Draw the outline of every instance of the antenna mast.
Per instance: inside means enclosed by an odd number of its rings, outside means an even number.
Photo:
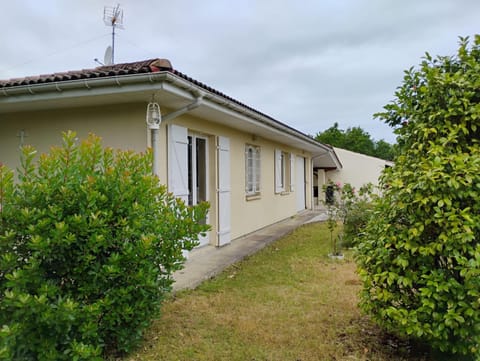
[[[115,30],[118,26],[119,29],[124,29],[123,24],[123,10],[121,9],[119,4],[115,5],[117,6],[111,7],[104,7],[104,14],[103,18],[105,25],[112,27],[112,40],[111,63],[106,65],[110,65],[114,64],[114,60],[115,38]]]

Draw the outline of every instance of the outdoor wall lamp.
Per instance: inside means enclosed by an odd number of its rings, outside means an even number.
[[[148,103],[147,107],[146,116],[146,122],[151,134],[151,144],[153,157],[152,164],[152,174],[159,176],[158,169],[158,155],[159,151],[158,136],[158,132],[162,119],[159,103],[154,102],[153,96],[152,101]]]
[[[161,116],[160,107],[158,103],[152,101],[152,102],[148,103],[147,107],[146,120],[147,125],[150,130],[158,130],[160,126],[161,120],[162,122]]]

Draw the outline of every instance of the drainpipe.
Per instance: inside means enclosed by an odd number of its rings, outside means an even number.
[[[202,105],[203,99],[203,94],[201,93],[197,95],[197,96],[193,102],[177,110],[167,114],[163,116],[163,121],[167,122],[177,117],[193,110],[201,105]]]
[[[159,157],[158,154],[159,153],[158,148],[159,148],[158,143],[158,134],[159,130],[160,129],[156,128],[155,129],[151,129],[151,140],[152,144],[153,160],[152,170],[153,174],[159,177],[158,162]]]

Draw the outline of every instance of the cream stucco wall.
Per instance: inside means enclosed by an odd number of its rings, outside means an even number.
[[[391,164],[391,162],[339,148],[334,148],[335,151],[343,167],[342,169],[334,170],[326,172],[326,181],[331,181],[336,183],[339,182],[342,184],[349,183],[353,186],[358,189],[364,184],[371,183],[377,186],[379,183],[379,178],[385,167]]]
[[[309,209],[312,205],[312,177],[311,154],[300,149],[296,149],[215,123],[186,114],[171,121],[187,128],[191,134],[204,135],[208,140],[208,159],[209,167],[208,184],[211,207],[209,222],[212,226],[210,242],[215,245],[216,235],[216,225],[218,214],[216,192],[217,186],[216,161],[216,143],[218,135],[230,138],[231,192],[231,238],[235,239],[271,224],[295,215],[297,211],[296,197],[300,186],[296,184],[294,191],[275,195],[274,164],[275,149],[305,157],[306,205]],[[121,149],[129,149],[139,152],[145,151],[149,141],[145,123],[145,104],[122,105],[17,113],[0,115],[0,161],[15,169],[19,164],[19,131],[24,130],[26,134],[25,143],[33,145],[40,153],[47,152],[51,146],[61,144],[61,131],[72,130],[77,132],[79,138],[85,138],[88,133],[94,133],[102,137],[105,145]],[[261,195],[257,199],[247,200],[245,193],[245,144],[258,145],[261,149]],[[160,147],[159,168],[160,181],[167,183],[167,142],[168,138],[167,124],[162,123],[159,136]]]
[[[20,140],[19,136],[21,129],[26,133],[25,144],[33,145],[41,154],[47,152],[52,145],[60,145],[62,131],[75,130],[80,139],[85,138],[90,132],[102,137],[105,146],[121,149],[129,149],[140,152],[146,149],[147,134],[145,128],[145,105],[122,105],[91,108],[68,109],[51,111],[40,111],[24,113],[6,114],[0,114],[0,161],[15,169],[19,164],[19,150]]]
[[[215,145],[215,136],[224,136],[230,138],[231,186],[231,237],[235,239],[271,224],[292,216],[296,214],[296,191],[283,194],[275,194],[274,183],[274,153],[277,148],[289,153],[300,155],[306,158],[306,198],[307,208],[311,207],[311,188],[309,173],[311,169],[310,154],[304,153],[300,150],[285,146],[256,136],[188,115],[185,115],[174,120],[175,124],[188,128],[190,132],[210,136],[211,141],[209,142],[211,147]],[[261,150],[261,197],[248,201],[245,193],[245,148],[246,144],[259,146]],[[210,189],[212,209],[216,207],[215,186]],[[210,163],[215,162],[214,151],[210,158]],[[166,124],[162,128],[162,133],[165,132]],[[211,185],[215,182],[215,177]],[[211,165],[210,169],[215,168]]]

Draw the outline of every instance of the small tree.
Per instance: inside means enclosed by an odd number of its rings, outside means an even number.
[[[462,39],[456,56],[433,58],[427,54],[419,69],[406,70],[403,84],[396,93],[396,100],[385,107],[386,111],[378,116],[397,129],[399,150],[394,166],[388,170],[383,178],[384,194],[377,202],[374,216],[368,224],[366,233],[359,248],[358,263],[364,285],[360,305],[379,323],[395,333],[419,338],[444,351],[480,357],[480,91],[480,37],[476,36],[473,46],[468,47],[468,39]]]
[[[92,135],[78,146],[75,140],[75,133],[69,132],[63,137],[63,148],[52,148],[50,155],[42,155],[38,161],[34,161],[35,151],[31,146],[23,148],[22,165],[18,175],[18,182],[14,183],[13,172],[0,164],[0,325],[0,360],[100,360],[103,352],[113,354],[127,352],[138,343],[144,330],[158,313],[162,299],[171,288],[173,272],[181,267],[184,260],[182,250],[190,250],[196,245],[198,234],[207,230],[207,226],[200,224],[208,208],[206,204],[190,208],[167,191],[150,172],[151,154],[139,154],[102,148],[100,139]]]
[[[332,252],[329,256],[333,257],[337,257],[342,256],[340,249],[341,245],[340,238],[342,236],[338,235],[334,236],[334,231],[338,227],[338,223],[342,220],[341,193],[341,187],[340,183],[334,183],[330,181],[329,183],[323,186],[323,191],[325,194],[325,199],[324,203],[326,207],[327,215],[327,227],[330,233],[330,239],[332,248]]]

